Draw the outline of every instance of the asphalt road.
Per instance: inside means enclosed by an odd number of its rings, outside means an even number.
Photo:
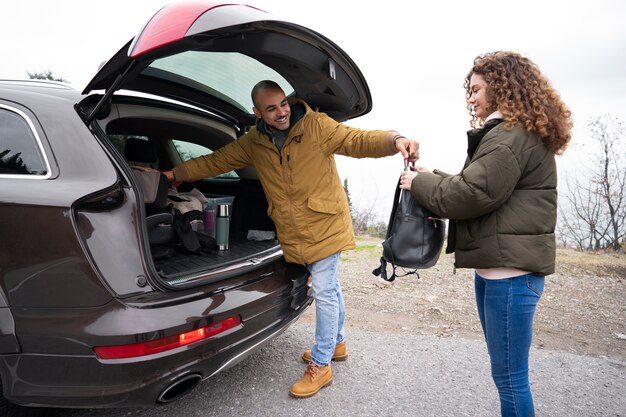
[[[288,393],[289,388],[302,374],[306,365],[299,359],[303,349],[309,345],[313,336],[313,326],[302,323],[297,323],[261,350],[234,367],[201,384],[185,397],[172,404],[146,409],[84,410],[48,410],[47,416],[62,417],[154,417],[158,416],[205,417],[293,417],[297,416],[316,417],[399,417],[404,416],[435,417],[499,417],[497,394],[489,373],[488,359],[484,343],[455,338],[391,333],[375,333],[348,329],[349,361],[333,364],[334,383],[313,397],[299,400],[291,398]],[[580,356],[569,353],[534,349],[531,353],[531,378],[537,417],[626,417],[626,361]]]

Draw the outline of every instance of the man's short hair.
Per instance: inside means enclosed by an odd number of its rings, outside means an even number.
[[[281,87],[275,82],[271,80],[262,80],[256,84],[253,88],[251,92],[251,98],[254,106],[256,107],[257,103],[256,104],[256,99],[261,91],[268,89],[273,90],[278,90],[283,91]]]

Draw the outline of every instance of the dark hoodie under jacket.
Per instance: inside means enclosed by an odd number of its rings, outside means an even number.
[[[450,219],[447,253],[455,252],[455,266],[461,268],[486,268],[509,267],[544,275],[553,274],[555,267],[555,230],[557,203],[557,173],[554,153],[541,142],[536,135],[528,132],[520,124],[507,131],[501,119],[492,119],[481,128],[468,131],[468,157],[460,175],[449,175],[439,171],[418,174],[412,182],[411,192],[420,203],[441,216]]]

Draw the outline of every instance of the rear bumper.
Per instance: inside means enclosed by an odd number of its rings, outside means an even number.
[[[57,375],[48,382],[36,378],[14,378],[11,384],[4,384],[5,396],[11,402],[27,406],[98,408],[145,406],[155,405],[159,397],[174,384],[190,375],[198,376],[198,380],[208,378],[223,370],[233,366],[283,332],[293,323],[313,301],[309,298],[301,308],[279,322],[273,323],[266,328],[235,343],[234,339],[240,339],[241,335],[236,333],[245,329],[246,325],[220,336],[221,341],[209,340],[161,354],[140,358],[113,360],[100,360],[94,356],[74,356],[25,354],[5,355],[0,358],[0,365],[3,375]],[[227,345],[220,349],[216,345]]]
[[[234,365],[288,328],[312,302],[307,284],[308,273],[305,268],[278,262],[273,266],[224,282],[221,287],[207,287],[205,293],[199,288],[177,293],[155,293],[153,298],[142,294],[132,302],[116,300],[103,306],[83,309],[13,309],[16,334],[21,349],[19,353],[0,355],[0,373],[5,397],[13,403],[30,406],[81,408],[152,406],[166,391],[168,400],[179,398],[177,391],[192,388],[198,382]],[[144,356],[120,359],[100,359],[93,352],[93,346],[110,346],[145,342],[187,332],[218,322],[234,315],[241,316],[241,324],[209,338],[162,352]],[[182,379],[183,383],[169,390]]]

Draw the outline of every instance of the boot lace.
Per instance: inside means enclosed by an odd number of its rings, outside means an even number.
[[[316,365],[311,362],[309,362],[305,371],[305,374],[309,374],[312,379],[315,379],[319,371],[320,367]]]

